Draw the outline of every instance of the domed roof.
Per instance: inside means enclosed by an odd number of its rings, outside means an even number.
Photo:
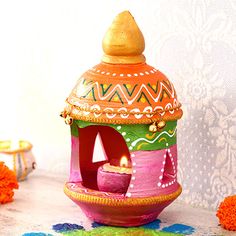
[[[103,40],[103,47],[105,54],[102,59],[102,62],[89,70],[82,75],[75,86],[67,100],[67,105],[64,112],[74,119],[104,123],[137,124],[149,124],[155,121],[166,120],[176,120],[182,117],[182,113],[181,104],[178,102],[175,90],[172,84],[164,74],[145,63],[145,58],[142,54],[145,46],[142,34],[130,13],[126,11],[118,15],[111,26],[108,30]]]

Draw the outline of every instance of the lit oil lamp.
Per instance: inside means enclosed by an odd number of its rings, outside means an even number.
[[[98,187],[100,191],[116,193],[126,193],[130,182],[132,172],[132,168],[128,166],[128,160],[126,156],[122,156],[120,160],[120,165],[118,166],[111,165],[110,163],[106,163],[100,167],[99,166],[97,178],[98,186]]]

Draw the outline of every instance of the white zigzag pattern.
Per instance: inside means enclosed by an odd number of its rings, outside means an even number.
[[[144,84],[141,85],[138,92],[133,99],[130,100],[126,95],[121,87],[120,83],[119,85],[118,83],[106,96],[102,96],[100,92],[99,85],[99,83],[98,82],[94,82],[92,85],[87,88],[82,84],[82,79],[81,77],[81,81],[78,85],[76,89],[76,94],[78,97],[82,96],[90,90],[91,90],[91,87],[96,86],[97,88],[97,92],[100,100],[105,100],[110,96],[117,90],[119,90],[122,94],[123,96],[126,100],[129,105],[131,105],[137,98],[144,88],[153,100],[155,102],[157,102],[159,99],[163,88],[165,88],[171,96],[173,99],[174,97],[174,88],[172,84],[173,83],[170,83],[172,91],[167,88],[166,85],[161,82],[160,83],[160,90],[157,96],[158,97],[153,97],[146,85]]]

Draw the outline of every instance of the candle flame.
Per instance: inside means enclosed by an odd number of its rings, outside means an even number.
[[[120,162],[120,166],[123,167],[128,167],[128,160],[126,156],[122,156]]]

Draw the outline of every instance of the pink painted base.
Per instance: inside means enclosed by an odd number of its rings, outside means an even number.
[[[119,207],[113,207],[105,205],[97,205],[95,206],[87,203],[83,203],[74,201],[77,205],[78,204],[87,217],[95,221],[96,222],[108,225],[117,226],[122,226],[129,227],[143,225],[151,222],[155,220],[165,207],[169,205],[173,200],[168,202],[167,202],[156,205],[137,206]]]
[[[146,224],[155,220],[165,207],[166,207],[170,204],[177,198],[180,193],[181,187],[177,182],[175,191],[171,192],[174,194],[172,200],[164,200],[166,195],[161,194],[162,197],[159,202],[157,201],[153,203],[152,197],[146,197],[146,202],[150,202],[150,204],[140,205],[142,204],[135,205],[135,200],[140,198],[134,198],[132,203],[126,205],[125,202],[128,198],[120,194],[114,193],[110,193],[110,194],[93,190],[92,191],[78,184],[67,183],[65,187],[65,193],[80,207],[87,217],[99,223],[116,226],[124,226],[128,227],[141,225]],[[120,201],[124,202],[124,204],[119,204],[115,206],[110,204],[106,204],[107,200],[111,198]],[[94,199],[94,196],[98,197],[101,200],[89,202],[90,199]],[[83,197],[84,200],[78,200],[79,195],[87,197]]]

